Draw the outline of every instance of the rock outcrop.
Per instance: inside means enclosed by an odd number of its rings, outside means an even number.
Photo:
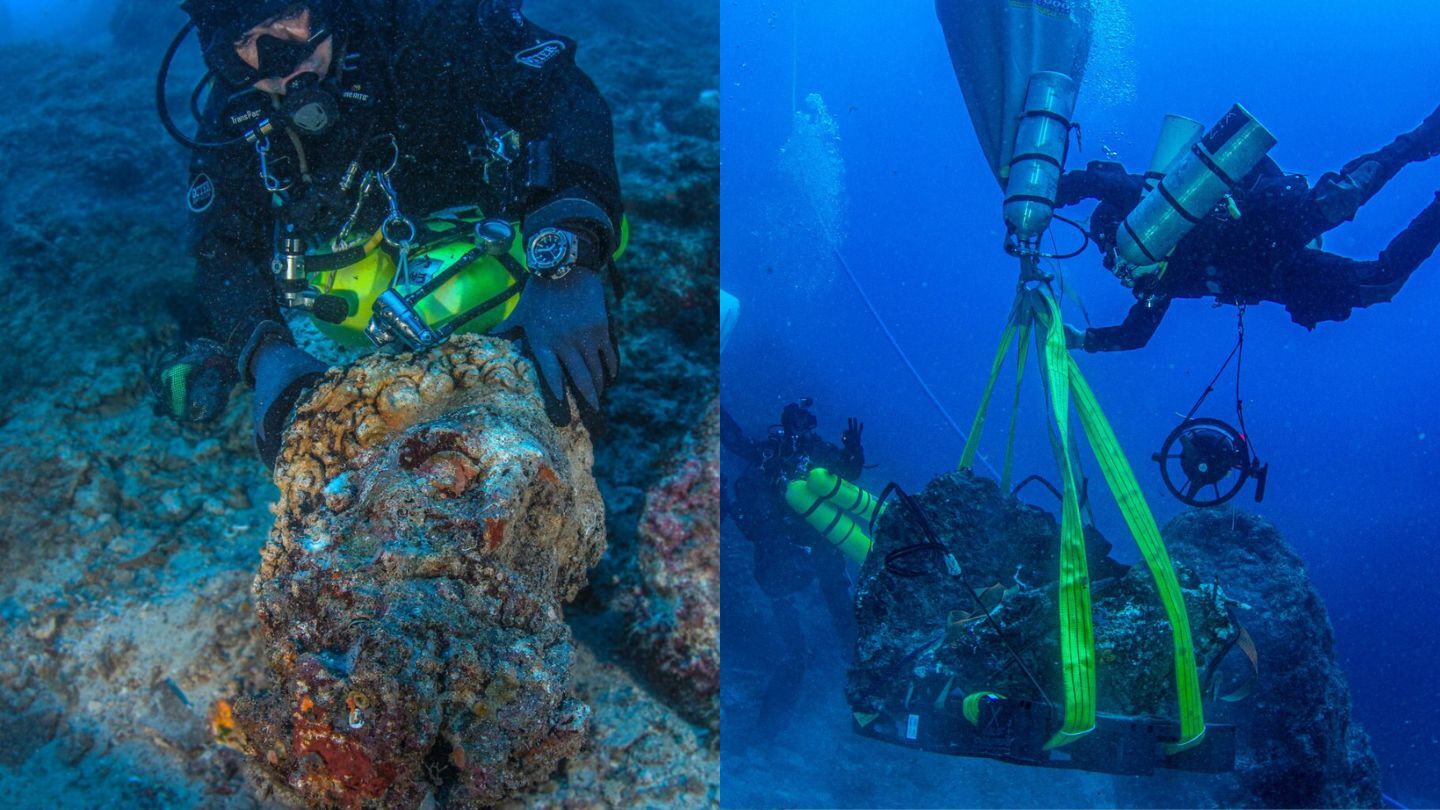
[[[1170,777],[1151,783],[1121,784],[1119,801],[1135,806],[1194,803],[1222,807],[1384,807],[1379,770],[1365,730],[1350,718],[1351,702],[1347,681],[1334,655],[1332,628],[1324,605],[1310,581],[1303,562],[1271,523],[1254,515],[1215,509],[1188,511],[1168,523],[1163,532],[1170,553],[1176,562],[1221,583],[1223,591],[1237,603],[1234,615],[1253,638],[1259,657],[1258,676],[1251,696],[1242,701],[1207,704],[1207,721],[1236,723],[1240,737],[1235,774],[1211,781]],[[1180,789],[1193,798],[1188,802],[1177,798]]]
[[[648,494],[640,525],[636,566],[641,580],[622,600],[637,655],[672,700],[688,716],[718,731],[720,675],[719,452],[719,413],[718,400],[670,464],[668,473]]]

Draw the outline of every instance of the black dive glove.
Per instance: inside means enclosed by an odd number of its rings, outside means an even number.
[[[847,429],[842,433],[842,444],[844,449],[853,453],[861,447],[861,437],[863,430],[863,423],[859,422],[857,418],[851,417],[848,421]]]
[[[273,471],[282,446],[283,434],[301,401],[313,388],[329,367],[304,351],[283,340],[271,340],[255,351],[252,366],[255,378],[255,393],[252,409],[255,448],[262,462]]]
[[[559,279],[529,277],[514,312],[493,331],[504,332],[519,329],[523,337],[522,348],[536,365],[547,414],[556,426],[568,425],[570,419],[565,397],[565,380],[567,376],[582,403],[598,415],[601,395],[618,374],[619,362],[606,302],[604,279],[597,270],[576,266]]]
[[[262,321],[256,327],[240,354],[239,365],[247,370],[247,381],[253,381],[254,393],[252,412],[255,448],[260,459],[272,472],[282,447],[282,437],[300,402],[311,390],[328,369],[327,365],[295,345],[288,329],[278,322]]]
[[[557,427],[571,422],[564,389],[567,376],[579,400],[580,412],[590,426],[598,425],[601,396],[619,372],[618,354],[607,309],[605,280],[600,271],[608,263],[616,236],[606,212],[582,192],[574,190],[527,214],[522,225],[526,238],[527,281],[514,312],[491,333],[520,331],[523,351],[535,362],[547,415]]]
[[[181,423],[207,423],[215,420],[225,413],[231,390],[238,381],[238,374],[233,361],[219,344],[209,339],[197,338],[175,346],[160,354],[151,365],[147,379],[155,399],[155,411]]]

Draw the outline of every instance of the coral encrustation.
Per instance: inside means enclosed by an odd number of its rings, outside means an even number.
[[[487,805],[547,778],[559,760],[580,748],[590,709],[572,695],[569,678],[576,648],[561,607],[576,595],[604,548],[603,507],[593,478],[590,439],[578,422],[558,429],[546,418],[529,365],[504,341],[466,336],[425,354],[371,357],[329,373],[295,415],[275,475],[282,494],[253,591],[274,683],[238,701],[235,714],[246,748],[268,772],[313,804],[417,806],[429,793],[444,806]]]

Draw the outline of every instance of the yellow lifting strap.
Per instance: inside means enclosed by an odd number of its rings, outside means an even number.
[[[1034,327],[1039,362],[1050,413],[1050,437],[1062,484],[1060,571],[1058,591],[1061,667],[1065,693],[1064,725],[1046,745],[1048,749],[1064,745],[1094,730],[1096,713],[1096,675],[1090,591],[1074,458],[1076,446],[1069,427],[1072,397],[1085,434],[1110,489],[1154,579],[1172,629],[1181,740],[1165,746],[1171,754],[1199,744],[1204,735],[1203,710],[1191,634],[1180,587],[1153,516],[1114,433],[1066,345],[1059,305],[1047,287],[1028,288],[1021,286],[1004,332],[959,467],[972,467],[989,403],[1008,349],[1017,332],[1021,332],[1020,366],[1023,370],[1026,332]],[[1013,446],[1015,412],[1012,408],[1009,444]],[[1013,448],[1007,447],[1007,474]],[[1017,370],[1017,390],[1022,374]]]
[[[1020,405],[1020,400],[1027,358],[1031,325],[1026,324],[1020,328],[1016,365],[1016,379],[1008,428],[1006,451],[1002,471],[1000,486],[1003,493],[1009,493],[1011,489],[1014,455],[1014,449]]]
[[[982,430],[992,395],[1005,359],[1017,330],[1017,323],[1023,321],[1018,316],[1018,308],[1021,304],[1021,299],[1017,297],[1000,340],[982,396],[980,406],[968,432],[969,440],[964,447],[958,467],[962,469],[969,469],[973,467],[978,449],[977,433]]]
[[[981,701],[1003,700],[1005,696],[992,692],[977,692],[967,695],[962,701],[962,715],[973,725],[979,725],[979,711]]]
[[[1062,502],[1060,564],[1057,599],[1059,611],[1061,666],[1065,692],[1064,725],[1047,744],[1047,748],[1062,746],[1094,730],[1097,704],[1094,643],[1088,569],[1075,472],[1070,451],[1071,441],[1069,429],[1070,389],[1065,377],[1068,354],[1064,341],[1063,326],[1058,317],[1047,323],[1041,321],[1045,336],[1039,355],[1043,380],[1049,396],[1053,420],[1052,447],[1061,475]],[[1041,332],[1037,330],[1035,339],[1040,340]]]

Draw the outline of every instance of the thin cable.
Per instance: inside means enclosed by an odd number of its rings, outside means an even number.
[[[210,85],[211,81],[214,76],[214,71],[207,70],[201,79],[192,91],[190,98],[190,109],[193,119],[198,123],[203,121],[203,113],[200,99]]]
[[[1184,418],[1185,422],[1191,418],[1209,395],[1214,389],[1215,384],[1241,349],[1243,342],[1243,329],[1235,345],[1220,368]]]
[[[1245,307],[1242,303],[1238,308],[1237,329],[1237,352],[1235,390],[1237,419],[1242,437],[1248,446],[1252,457],[1258,457],[1245,422],[1243,412],[1243,398],[1241,392],[1241,387],[1243,360],[1243,350],[1245,334],[1244,319]]]
[[[955,421],[941,403],[915,366],[910,360],[882,318],[848,263],[835,245],[830,244],[832,254],[847,275],[866,307],[894,350],[930,401],[946,422],[961,439],[963,444],[968,445],[969,438],[963,429]],[[1001,477],[999,473],[985,456],[977,453],[981,461],[997,480]]]

